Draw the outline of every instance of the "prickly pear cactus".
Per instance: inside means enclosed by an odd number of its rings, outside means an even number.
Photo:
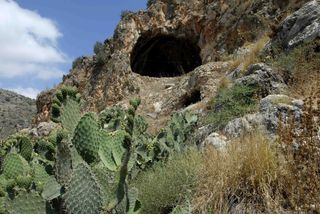
[[[99,144],[100,144],[101,139],[101,135],[100,131],[99,126],[94,113],[86,113],[80,120],[78,124],[75,129],[74,134],[72,141],[73,146],[74,145],[78,152],[86,162],[90,164],[98,159]]]
[[[123,149],[123,144],[127,136],[126,132],[122,130],[119,130],[114,132],[108,133],[103,133],[103,139],[100,145],[99,154],[99,156],[101,160],[108,169],[112,171],[117,171],[121,165],[122,157],[125,151],[124,147]]]
[[[121,129],[125,126],[126,122],[126,117],[127,117],[126,113],[123,109],[118,106],[114,106],[114,107],[105,110],[100,113],[99,118],[100,123],[103,128],[108,131],[113,131]]]
[[[72,158],[71,151],[68,144],[64,141],[62,141],[57,145],[57,149],[55,167],[56,177],[58,181],[61,185],[67,185],[69,182],[71,178],[72,170]]]
[[[46,205],[45,201],[41,198],[41,196],[34,192],[28,193],[24,191],[21,191],[13,200],[9,199],[5,202],[6,211],[10,214],[42,214],[46,213]]]
[[[46,172],[45,167],[39,164],[34,164],[33,167],[33,177],[34,183],[36,187],[37,191],[42,192],[44,185],[50,177],[50,175]]]
[[[46,182],[43,187],[43,191],[41,195],[44,199],[49,201],[54,199],[60,196],[61,194],[61,187],[54,177],[52,176],[46,180]]]
[[[89,166],[85,163],[81,163],[76,166],[72,175],[71,180],[66,193],[64,196],[65,204],[66,209],[69,214],[97,214],[101,211],[103,202],[101,189],[96,179]]]
[[[65,86],[64,86],[56,92],[55,97],[52,104],[51,111],[51,120],[58,123],[63,121],[63,123],[69,131],[72,131],[72,129],[76,123],[76,116],[77,116],[81,116],[77,114],[81,111],[79,111],[80,94],[77,93],[77,89],[73,87]],[[75,102],[70,102],[68,101],[72,100]],[[75,118],[72,118],[72,116],[75,116]],[[74,109],[71,108],[74,107]]]
[[[21,155],[14,153],[9,153],[11,154],[7,154],[4,161],[3,172],[3,173],[7,179],[14,179],[18,177],[19,176],[23,176],[27,175],[30,171],[30,167],[28,163]]]
[[[5,197],[0,197],[0,214],[4,214],[6,212],[5,207]]]
[[[61,114],[60,120],[63,128],[64,128],[70,132],[71,133],[73,132],[80,119],[81,116],[79,103],[73,99],[67,99],[64,106],[63,107],[63,111]]]
[[[20,152],[18,152],[22,155],[21,156],[27,160],[31,160],[33,149],[33,145],[31,141],[28,137],[22,136],[24,137],[22,137],[18,140],[19,142]]]
[[[19,176],[16,178],[16,182],[18,186],[18,187],[28,190],[31,185],[32,181],[32,177],[29,175],[27,176]]]

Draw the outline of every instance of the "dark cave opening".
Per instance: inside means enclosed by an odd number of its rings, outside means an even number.
[[[196,103],[201,101],[201,94],[200,90],[196,89],[198,90],[194,90],[189,93],[184,97],[183,98],[181,102],[181,107],[188,107],[188,106]]]
[[[184,38],[178,38],[174,36],[170,35],[158,35],[151,38],[147,36],[141,36],[138,40],[131,54],[131,65],[132,71],[139,74],[144,76],[155,77],[171,77],[180,76],[193,70],[202,64],[202,61],[200,55],[200,49],[195,43],[188,39]]]

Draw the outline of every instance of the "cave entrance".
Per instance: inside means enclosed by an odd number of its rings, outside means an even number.
[[[200,48],[194,43],[192,41],[185,38],[178,38],[174,36],[170,35],[159,35],[151,38],[147,36],[141,36],[138,40],[131,54],[131,65],[132,71],[139,74],[144,76],[157,77],[173,77],[182,75],[191,71],[202,64],[202,61],[200,55]]]

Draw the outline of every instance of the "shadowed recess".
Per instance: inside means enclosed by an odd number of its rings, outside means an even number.
[[[186,38],[178,38],[171,35],[158,35],[151,38],[147,36],[141,36],[138,40],[131,54],[131,65],[132,71],[139,74],[144,76],[157,77],[173,77],[182,75],[191,71],[202,64],[202,61],[200,55],[200,48],[194,43],[190,40]]]

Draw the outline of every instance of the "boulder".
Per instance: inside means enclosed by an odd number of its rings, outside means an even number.
[[[271,138],[277,134],[279,128],[279,124],[282,123],[282,127],[290,124],[291,119],[293,116],[295,121],[296,127],[296,131],[299,131],[299,125],[301,121],[302,115],[303,101],[294,99],[282,94],[275,95],[270,95],[260,100],[259,112],[254,114],[248,114],[240,118],[237,118],[229,122],[226,126],[223,131],[226,136],[231,137],[239,137],[242,133],[258,130],[262,132],[266,132],[267,135],[271,137]]]
[[[291,49],[297,46],[302,43],[310,41],[320,37],[320,3],[318,0],[314,0],[307,3],[301,8],[297,11],[285,19],[280,26],[275,36],[270,43],[270,47],[275,46],[284,49]]]
[[[270,94],[277,94],[281,93],[285,91],[287,87],[283,80],[281,76],[272,70],[270,67],[263,63],[256,63],[258,64],[253,64],[249,66],[247,70],[244,74],[244,76],[236,80],[235,79],[235,83],[247,85],[250,85],[259,87],[259,95],[263,97],[264,97]]]
[[[51,132],[53,130],[57,127],[57,124],[51,121],[49,122],[43,122],[39,123],[39,126],[38,124],[36,131],[37,129],[37,136],[48,136]]]
[[[227,142],[226,143],[227,138],[224,136],[217,134],[219,133],[214,132],[205,138],[205,140],[201,143],[201,147],[213,146],[215,149],[222,150],[226,148]]]

